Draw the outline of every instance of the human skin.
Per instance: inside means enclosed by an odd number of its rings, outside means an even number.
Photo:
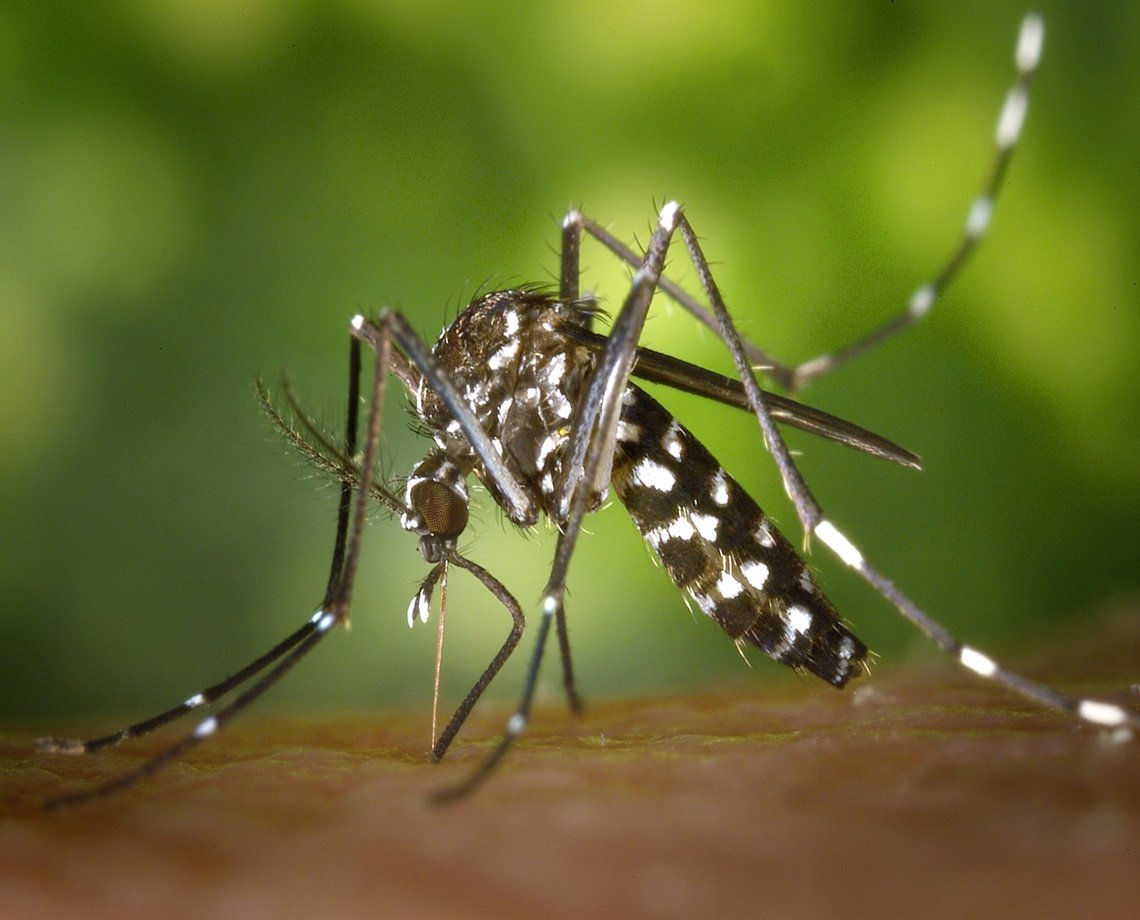
[[[0,824],[0,917],[242,916],[590,917],[795,916],[1131,916],[1140,893],[1140,741],[1116,743],[1106,734],[1034,707],[935,658],[919,666],[883,666],[843,694],[807,681],[762,688],[746,683],[690,695],[593,702],[580,720],[553,705],[542,706],[502,768],[475,796],[445,808],[429,805],[429,794],[465,776],[492,745],[509,711],[501,705],[479,707],[442,765],[428,763],[425,712],[415,711],[298,718],[251,714],[161,773],[109,799],[58,813],[35,809],[45,798],[122,774],[168,740],[150,737],[91,758],[33,753],[29,738],[8,734],[0,748],[6,817]],[[1140,620],[1133,611],[1076,646],[1061,644],[1031,664],[1032,674],[1127,703],[1129,693],[1111,693],[1140,659]]]

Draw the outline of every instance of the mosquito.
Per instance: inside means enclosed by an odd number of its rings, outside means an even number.
[[[678,202],[663,205],[644,253],[627,246],[577,209],[562,221],[561,266],[557,293],[527,287],[481,294],[429,346],[397,310],[384,310],[375,320],[358,314],[351,320],[347,419],[343,443],[336,443],[307,415],[286,381],[286,410],[279,409],[259,382],[259,397],[272,422],[297,449],[340,481],[337,525],[329,577],[322,603],[302,626],[249,665],[167,711],[112,734],[89,740],[43,739],[41,749],[72,754],[91,753],[152,731],[205,706],[220,705],[190,732],[131,772],[109,783],[59,797],[53,805],[72,805],[127,788],[208,738],[268,689],[349,617],[369,504],[378,502],[418,537],[420,555],[431,567],[408,605],[408,623],[427,619],[434,593],[452,566],[471,573],[511,616],[511,630],[498,651],[433,743],[432,760],[442,758],[484,690],[516,648],[526,626],[522,608],[502,582],[457,549],[469,518],[468,478],[475,476],[512,524],[529,529],[544,516],[557,526],[558,536],[520,699],[494,749],[462,782],[437,793],[439,802],[467,795],[490,776],[527,724],[542,660],[552,628],[556,635],[565,690],[572,710],[582,709],[574,675],[565,608],[566,581],[583,522],[613,489],[677,586],[740,647],[755,646],[775,660],[840,688],[866,669],[868,649],[845,624],[796,549],[704,446],[632,377],[660,383],[743,409],[754,416],[807,540],[813,535],[937,645],[965,668],[1035,702],[1130,738],[1140,717],[1115,703],[1069,696],[1022,676],[954,637],[876,569],[824,512],[801,475],[779,429],[788,425],[901,465],[919,468],[919,457],[873,432],[758,386],[755,369],[792,393],[925,318],[989,227],[998,191],[1021,131],[1043,43],[1043,20],[1032,13],[1022,23],[1015,50],[1016,77],[997,118],[993,166],[970,207],[959,244],[933,279],[917,288],[900,314],[847,347],[792,367],[739,336],[692,226]],[[712,328],[730,353],[737,377],[721,375],[639,345],[650,304],[659,291]],[[391,374],[412,398],[417,422],[435,441],[398,494],[376,476],[385,395]],[[595,331],[597,303],[580,291],[579,258],[583,237],[592,238],[633,269],[629,290],[607,336]],[[662,275],[667,255],[679,237],[705,295],[702,302]],[[372,354],[373,372],[366,400],[361,384],[365,348]],[[368,406],[364,437],[359,437],[361,403]]]

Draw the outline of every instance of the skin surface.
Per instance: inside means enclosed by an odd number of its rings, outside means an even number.
[[[690,696],[594,702],[580,721],[551,705],[539,707],[528,732],[501,771],[473,798],[447,808],[430,807],[427,794],[466,775],[495,739],[508,711],[495,704],[478,708],[442,767],[426,763],[426,712],[311,718],[250,716],[163,773],[112,799],[62,813],[27,812],[47,796],[117,775],[163,744],[148,738],[94,758],[73,758],[30,753],[30,737],[9,734],[0,748],[5,817],[0,824],[0,917],[241,916],[590,917],[795,915],[1132,917],[1140,890],[1139,742],[1120,744],[933,660],[919,667],[881,665],[850,692],[839,693],[806,681],[760,692],[749,683]],[[1140,618],[1133,609],[1069,646],[1059,639],[1025,668],[1032,674],[1124,702],[1140,656]]]

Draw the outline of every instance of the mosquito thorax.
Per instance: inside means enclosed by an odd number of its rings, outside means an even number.
[[[431,351],[490,439],[491,444],[530,501],[526,514],[511,512],[498,487],[437,392],[423,384],[417,393],[417,415],[429,426],[440,449],[459,467],[474,473],[515,524],[526,527],[535,523],[539,509],[557,521],[556,498],[576,406],[596,356],[565,333],[568,326],[587,327],[595,310],[590,302],[565,301],[534,290],[515,289],[487,293],[475,299],[442,334]]]

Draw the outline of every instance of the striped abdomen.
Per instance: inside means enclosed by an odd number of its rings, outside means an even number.
[[[640,531],[664,563],[674,582],[736,641],[751,643],[782,664],[809,671],[838,687],[857,674],[868,649],[846,628],[790,543],[778,532],[755,501],[730,477],[706,448],[653,398],[632,383],[624,392],[611,483]]]

